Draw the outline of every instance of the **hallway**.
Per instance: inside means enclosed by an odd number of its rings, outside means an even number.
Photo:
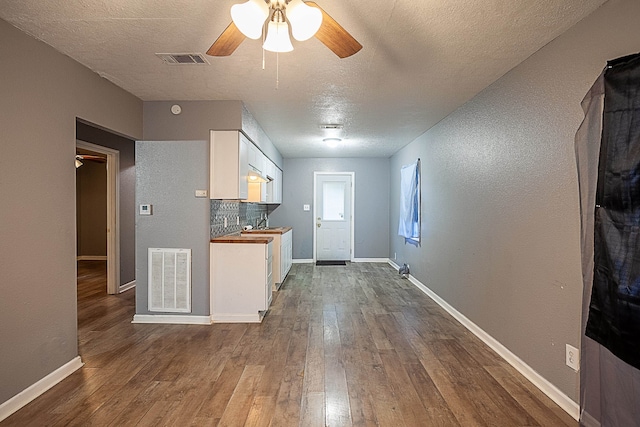
[[[115,296],[105,295],[104,262],[79,265],[78,305],[80,354],[86,366],[4,421],[0,426],[116,425],[121,426],[324,426],[578,426],[575,421],[506,363],[387,264],[352,263],[344,267],[295,264],[262,324],[168,325],[130,324],[134,313],[134,290]]]

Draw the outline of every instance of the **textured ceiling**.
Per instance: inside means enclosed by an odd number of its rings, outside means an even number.
[[[294,42],[295,51],[278,56],[266,51],[266,68],[262,70],[262,52],[259,41],[246,39],[232,56],[224,58],[207,57],[211,65],[170,66],[163,63],[155,53],[204,53],[230,22],[229,7],[243,0],[0,0],[0,17],[73,58],[143,100],[243,100],[284,157],[388,157],[421,134],[494,81],[605,2],[605,0],[315,0],[318,4],[352,34],[364,47],[358,54],[341,60],[314,38],[305,42]],[[324,123],[344,123],[342,145],[337,149],[330,149],[321,141],[325,134],[318,126]]]

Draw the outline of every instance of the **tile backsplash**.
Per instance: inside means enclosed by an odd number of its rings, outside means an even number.
[[[257,222],[267,213],[267,206],[255,203],[244,203],[233,200],[211,200],[210,236],[213,238],[234,233],[239,233],[245,225],[251,225],[255,227]],[[227,227],[224,226],[225,217],[227,220]],[[238,216],[240,224],[236,224]]]

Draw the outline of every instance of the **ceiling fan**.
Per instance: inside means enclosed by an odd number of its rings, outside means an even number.
[[[278,52],[287,52],[293,50],[289,37],[289,23],[292,28],[292,34],[296,40],[303,41],[314,36],[339,57],[344,58],[351,56],[362,49],[362,45],[337,22],[314,2],[298,0],[249,0],[244,3],[234,5],[231,9],[232,21],[206,53],[211,56],[230,56],[247,37],[254,39],[264,38],[263,49]]]

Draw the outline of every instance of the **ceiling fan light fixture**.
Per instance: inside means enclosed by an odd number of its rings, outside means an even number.
[[[287,5],[287,17],[292,27],[292,34],[295,39],[299,41],[304,41],[309,39],[315,35],[319,29],[322,23],[322,12],[317,8],[306,5],[302,0],[291,0]]]
[[[266,38],[263,47],[266,50],[273,52],[289,52],[293,50],[293,46],[290,41],[288,24],[285,22],[277,22],[271,21],[268,25]]]
[[[261,37],[264,23],[269,15],[269,7],[265,1],[261,0],[249,0],[241,4],[234,4],[231,8],[231,14],[233,22],[242,33],[247,37],[255,40]]]

